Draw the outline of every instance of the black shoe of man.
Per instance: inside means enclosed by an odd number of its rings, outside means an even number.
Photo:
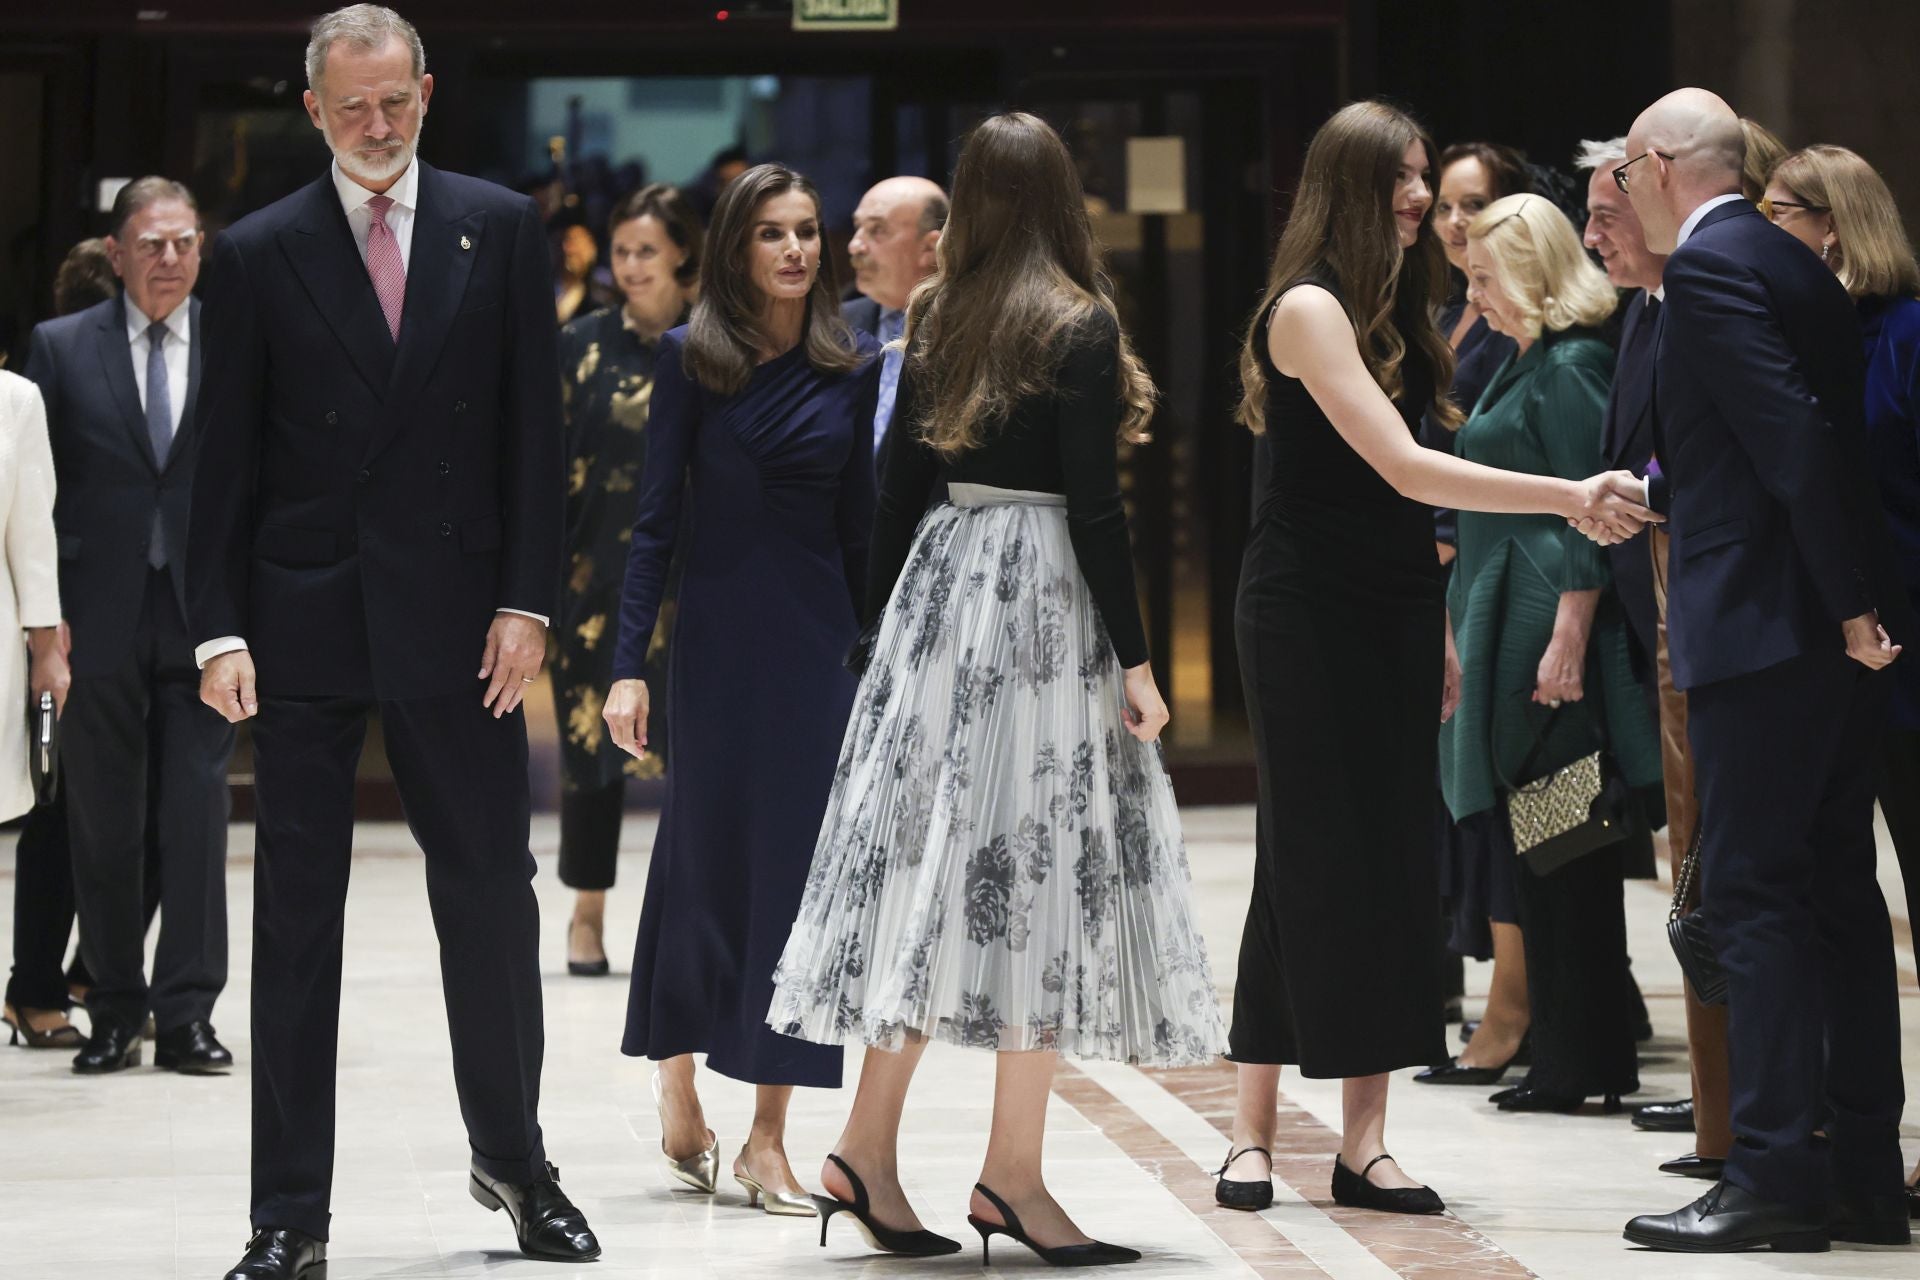
[[[297,1230],[281,1228],[264,1228],[257,1231],[250,1241],[243,1257],[223,1280],[325,1280],[327,1272],[326,1244]]]
[[[1690,1253],[1733,1253],[1765,1248],[1780,1252],[1826,1252],[1831,1248],[1827,1216],[1767,1201],[1724,1179],[1690,1206],[1666,1215],[1642,1215],[1631,1220],[1623,1232],[1627,1242],[1653,1250]]]
[[[159,1034],[155,1043],[155,1063],[157,1067],[185,1074],[208,1075],[225,1075],[234,1065],[233,1055],[217,1039],[210,1023],[200,1020]]]
[[[599,1257],[602,1249],[584,1217],[559,1187],[557,1168],[547,1163],[541,1176],[528,1183],[512,1183],[492,1178],[475,1164],[470,1171],[469,1193],[476,1202],[492,1211],[505,1209],[513,1222],[520,1250],[528,1257],[561,1262],[587,1262]]]

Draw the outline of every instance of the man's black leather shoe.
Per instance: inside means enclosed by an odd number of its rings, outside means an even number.
[[[103,1018],[93,1027],[93,1032],[73,1059],[72,1068],[76,1074],[108,1074],[141,1065],[142,1041],[137,1027],[125,1026]]]
[[[1694,1132],[1695,1128],[1693,1103],[1690,1098],[1673,1102],[1648,1104],[1636,1108],[1632,1119],[1633,1127],[1648,1131],[1671,1132]]]
[[[1870,1197],[1842,1196],[1836,1200],[1830,1218],[1829,1231],[1832,1241],[1873,1245],[1900,1246],[1910,1244],[1912,1237],[1907,1199],[1904,1193]]]
[[[211,1023],[201,1020],[159,1034],[156,1039],[155,1062],[157,1067],[186,1074],[225,1075],[234,1065],[233,1055],[216,1039]]]
[[[1718,1182],[1722,1177],[1725,1161],[1719,1158],[1701,1157],[1693,1152],[1665,1162],[1659,1166],[1660,1172]]]
[[[1627,1242],[1654,1250],[1693,1253],[1728,1253],[1767,1248],[1780,1252],[1826,1252],[1831,1247],[1827,1222],[1820,1216],[1761,1199],[1741,1187],[1723,1180],[1690,1206],[1667,1215],[1642,1215],[1631,1220],[1623,1233]]]
[[[262,1228],[253,1236],[241,1261],[225,1275],[224,1280],[325,1280],[327,1273],[326,1244],[297,1230],[281,1228]]]
[[[469,1192],[474,1200],[492,1212],[505,1208],[514,1225],[521,1251],[529,1257],[564,1262],[585,1262],[599,1257],[602,1249],[583,1216],[558,1186],[558,1170],[548,1163],[542,1176],[529,1183],[516,1184],[493,1179],[476,1165],[470,1170]]]

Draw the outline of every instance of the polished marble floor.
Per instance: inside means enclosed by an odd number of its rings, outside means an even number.
[[[1048,1148],[1051,1185],[1089,1231],[1147,1250],[1131,1277],[1411,1277],[1910,1277],[1920,1273],[1920,1251],[1841,1248],[1832,1254],[1695,1259],[1631,1252],[1618,1235],[1628,1215],[1680,1206],[1701,1187],[1657,1174],[1656,1162],[1687,1149],[1686,1137],[1635,1133],[1624,1115],[1503,1116],[1473,1090],[1396,1087],[1388,1135],[1394,1152],[1449,1199],[1448,1217],[1417,1222],[1333,1207],[1326,1188],[1339,1106],[1336,1083],[1284,1078],[1275,1208],[1256,1216],[1216,1209],[1209,1195],[1232,1093],[1228,1066],[1161,1074],[1095,1063],[1062,1070],[1055,1090]],[[230,1079],[189,1079],[146,1068],[99,1080],[71,1076],[65,1054],[0,1050],[0,1276],[216,1280],[244,1245],[247,1190],[247,975],[251,829],[237,827],[230,873],[234,977],[216,1021],[243,1068]],[[451,1081],[436,959],[418,856],[402,827],[369,823],[360,829],[349,919],[340,1065],[340,1127],[330,1279],[577,1275],[577,1269],[519,1258],[504,1221],[479,1211],[463,1189],[467,1157]],[[542,1114],[551,1154],[607,1247],[594,1278],[978,1275],[978,1253],[920,1263],[875,1257],[843,1219],[820,1250],[816,1223],[753,1214],[731,1184],[713,1199],[675,1188],[656,1165],[658,1131],[644,1067],[617,1054],[626,990],[622,980],[565,977],[561,944],[570,900],[552,873],[557,826],[548,818],[534,829],[545,930],[548,1051]],[[908,1112],[902,1152],[910,1191],[931,1228],[966,1238],[965,1200],[984,1145],[991,1081],[990,1056],[936,1046],[926,1057]],[[1226,1000],[1249,878],[1251,811],[1206,808],[1186,813],[1198,904]],[[1627,886],[1634,958],[1657,1034],[1643,1050],[1643,1100],[1678,1096],[1685,1074],[1678,973],[1661,938],[1665,889],[1648,881]],[[839,1128],[845,1095],[800,1091],[788,1140],[796,1167],[809,1177]],[[633,935],[652,824],[641,816],[628,821],[621,884],[609,903],[613,946]],[[729,1161],[750,1113],[750,1089],[703,1074],[709,1110]],[[1907,1077],[1920,1083],[1920,1004],[1907,921],[1898,920]],[[1038,1262],[1009,1244],[994,1254],[996,1271],[1039,1274]],[[1883,875],[1891,902],[1901,902],[1897,873],[1883,842]],[[1920,1106],[1905,1127],[1908,1160],[1920,1153]],[[11,848],[0,842],[0,892],[11,898]],[[1469,991],[1484,990],[1485,966],[1469,966]]]

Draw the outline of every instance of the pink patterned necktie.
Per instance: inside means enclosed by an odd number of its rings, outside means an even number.
[[[386,214],[395,202],[387,195],[375,195],[366,202],[370,215],[366,254],[367,269],[392,337],[397,341],[403,310],[406,281],[406,270],[397,239],[386,221]]]

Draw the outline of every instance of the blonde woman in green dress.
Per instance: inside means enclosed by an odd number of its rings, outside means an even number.
[[[1459,554],[1447,601],[1463,673],[1461,706],[1441,732],[1442,791],[1453,817],[1504,811],[1509,791],[1601,748],[1607,768],[1635,789],[1660,783],[1657,728],[1629,661],[1627,632],[1604,549],[1554,516],[1460,513]],[[1489,205],[1468,230],[1468,294],[1496,330],[1515,339],[1517,350],[1494,375],[1456,440],[1458,456],[1503,470],[1576,479],[1602,470],[1601,431],[1615,353],[1596,331],[1616,308],[1616,293],[1586,255],[1574,227],[1552,201],[1518,194]],[[1593,1095],[1615,1102],[1638,1087],[1625,931],[1620,844],[1583,856],[1543,877],[1522,868],[1516,879],[1528,971],[1533,1063],[1524,1084],[1493,1096],[1503,1111],[1572,1111]]]

